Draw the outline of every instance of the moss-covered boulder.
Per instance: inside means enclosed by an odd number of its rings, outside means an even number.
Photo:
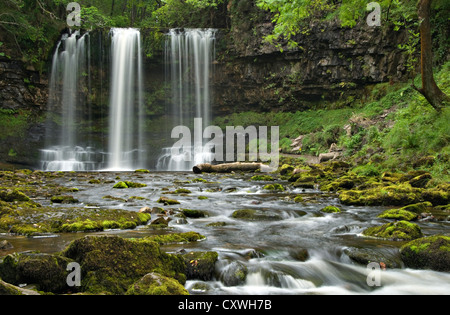
[[[321,212],[328,213],[341,213],[342,211],[341,209],[335,206],[328,206],[321,209]]]
[[[275,191],[285,191],[285,188],[280,184],[277,183],[273,184],[269,184],[263,187],[265,188],[262,189],[266,190]]]
[[[427,210],[433,206],[431,202],[420,202],[422,203],[418,203],[405,206],[401,208],[403,210],[413,212],[417,214],[419,214]]]
[[[450,236],[441,236],[424,237],[410,242],[403,246],[400,251],[402,259],[407,267],[417,269],[430,269],[445,272],[450,272]]]
[[[428,183],[432,178],[431,174],[427,173],[420,175],[415,177],[408,181],[412,187],[422,188],[425,188]]]
[[[73,242],[63,251],[62,255],[80,263],[82,274],[82,280],[81,287],[82,291],[93,293],[101,293],[124,294],[132,284],[144,276],[149,273],[156,272],[164,276],[176,279],[183,284],[186,278],[184,274],[186,267],[183,259],[178,256],[167,254],[161,251],[159,244],[151,240],[146,239],[136,240],[130,240],[114,236],[91,237],[93,236],[80,239]]]
[[[363,231],[363,235],[367,236],[397,241],[407,241],[412,240],[423,237],[422,232],[420,228],[417,224],[405,221],[398,221],[396,222],[389,223],[381,226],[371,227]]]
[[[345,190],[340,192],[339,197],[340,201],[345,205],[366,206],[403,206],[420,202],[422,201],[422,189],[411,187],[410,183],[402,183],[397,185],[385,186],[363,190]]]
[[[189,295],[188,291],[176,280],[172,278],[166,277],[157,273],[149,273],[137,281],[132,285],[130,287],[126,293],[126,295]]]
[[[9,255],[5,257],[0,265],[0,278],[9,283],[14,285],[18,285],[24,283],[31,284],[35,284],[38,290],[48,292],[59,293],[63,293],[70,289],[67,284],[67,277],[70,273],[66,270],[67,266],[74,260],[57,255],[30,253],[19,254]]]
[[[161,203],[167,206],[168,205],[173,205],[180,204],[180,202],[176,200],[167,198],[168,197],[160,197],[157,202],[160,203]]]
[[[244,284],[248,273],[248,269],[243,263],[238,261],[234,261],[229,265],[227,266],[220,276],[221,281],[227,286],[238,286]]]
[[[79,200],[76,199],[72,196],[54,196],[51,198],[51,202],[53,203],[62,204],[74,204],[79,203]]]
[[[274,178],[272,176],[268,175],[256,175],[252,177],[251,176],[251,181],[274,181]]]
[[[209,215],[209,213],[207,211],[199,210],[186,209],[182,209],[182,213],[188,218],[201,218],[208,217]]]
[[[383,251],[381,249],[361,248],[351,247],[344,249],[344,253],[354,262],[361,265],[366,266],[370,263],[375,262],[380,263],[384,263],[387,268],[402,268],[402,262],[397,251],[393,252]]]
[[[418,216],[416,213],[401,209],[393,209],[389,210],[386,210],[377,217],[382,218],[396,220],[413,221],[417,220]]]
[[[445,183],[447,184],[441,184],[434,188],[427,189],[423,190],[422,195],[421,193],[421,198],[425,201],[431,202],[434,206],[445,205],[449,204],[450,202],[450,184]]]
[[[140,188],[145,187],[148,185],[141,183],[134,182],[128,181],[121,181],[117,183],[112,187],[115,189],[119,189],[136,188]]]
[[[205,281],[209,281],[213,278],[215,270],[215,264],[218,259],[218,252],[190,252],[182,256],[186,265],[185,273],[188,279],[196,279]]]
[[[252,209],[240,209],[242,210],[237,210],[233,212],[232,217],[236,219],[246,220],[251,221],[275,221],[283,219],[278,214],[271,212],[262,210]]]

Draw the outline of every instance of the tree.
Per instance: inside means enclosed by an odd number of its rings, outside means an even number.
[[[413,84],[413,88],[423,95],[427,100],[437,111],[441,111],[444,106],[444,102],[450,103],[450,100],[448,96],[440,90],[435,81],[433,71],[432,37],[431,26],[431,5],[433,0],[420,0],[418,4],[418,15],[420,24],[421,44],[421,64],[422,84],[422,88],[418,88]]]

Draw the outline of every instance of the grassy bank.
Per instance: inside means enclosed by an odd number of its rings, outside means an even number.
[[[238,113],[225,117],[217,118],[214,123],[220,127],[245,125],[280,126],[280,146],[283,153],[292,153],[291,141],[304,134],[301,150],[293,153],[318,155],[328,151],[331,144],[335,143],[344,150],[345,159],[355,165],[357,173],[364,175],[375,175],[387,171],[407,171],[413,169],[422,169],[431,173],[436,182],[450,182],[449,168],[450,144],[450,110],[447,106],[441,113],[437,113],[420,94],[415,91],[408,83],[396,84],[382,83],[370,88],[363,98],[355,100],[351,107],[339,108],[339,101],[324,105],[324,109],[292,113],[276,112],[264,113]],[[445,93],[450,94],[450,62],[447,62],[436,74],[436,81]],[[416,77],[416,85],[420,86],[420,78]]]

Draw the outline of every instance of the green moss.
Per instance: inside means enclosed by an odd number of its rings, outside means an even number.
[[[281,220],[281,218],[279,215],[264,211],[260,210],[252,209],[240,209],[242,210],[237,210],[233,212],[232,217],[236,219],[246,220],[251,221],[272,221]]]
[[[398,220],[413,221],[417,219],[418,215],[415,213],[406,210],[400,209],[390,209],[392,210],[387,210],[377,216],[380,218]]]
[[[196,178],[192,180],[192,183],[207,183],[207,180],[200,178]]]
[[[184,244],[188,243],[195,242],[205,239],[206,237],[198,233],[194,232],[188,232],[184,233],[175,233],[163,235],[160,235],[148,237],[146,239],[153,241],[161,245],[176,244]]]
[[[1,189],[0,192],[0,199],[1,201],[10,202],[21,202],[30,201],[30,198],[26,195],[18,190],[14,189],[13,190],[9,189]]]
[[[79,203],[79,200],[76,199],[72,196],[54,196],[51,198],[51,202],[53,203],[64,204],[72,204]]]
[[[199,279],[205,281],[209,281],[213,278],[215,271],[215,264],[218,259],[218,252],[191,252],[182,256],[186,265],[186,275],[188,279]]]
[[[112,187],[115,189],[127,189],[128,187],[128,186],[125,182],[121,181],[117,183]]]
[[[78,232],[85,231],[83,232],[90,231],[102,231],[103,229],[102,223],[93,221],[89,219],[86,219],[86,220],[74,222],[74,223],[63,224],[61,227],[61,232]]]
[[[303,197],[299,195],[295,197],[294,200],[295,203],[300,203],[304,201]]]
[[[86,237],[73,241],[62,253],[62,255],[76,261],[81,264],[82,278],[82,285],[80,289],[85,292],[97,294],[101,293],[120,294],[124,294],[129,288],[134,283],[147,274],[154,272],[166,277],[173,278],[184,284],[186,277],[184,274],[186,267],[182,258],[162,252],[158,244],[150,239],[129,240],[114,236],[101,236],[99,237]]]
[[[429,208],[433,206],[430,202],[421,202],[423,203],[418,203],[410,205],[405,206],[401,208],[403,210],[413,212],[417,214],[419,214],[425,211]]]
[[[341,213],[341,209],[337,208],[339,207],[332,206],[328,206],[320,210],[323,212],[328,213]]]
[[[130,287],[126,293],[126,295],[155,295],[159,296],[164,295],[174,295],[178,296],[183,295],[189,295],[188,291],[175,279],[163,276],[157,273],[151,273],[146,275],[132,285]]]
[[[363,231],[363,235],[367,236],[398,241],[404,241],[413,240],[418,238],[423,237],[420,227],[416,224],[405,221],[399,221],[397,222],[389,223],[381,226],[373,227],[367,229]]]
[[[271,184],[264,186],[264,188],[262,189],[267,190],[284,191],[285,191],[285,189],[282,184],[274,183],[276,184]]]
[[[168,192],[163,193],[165,194],[190,194],[193,192],[187,189],[181,188],[182,189],[178,189],[174,191]]]
[[[135,173],[150,173],[150,171],[146,169],[139,169],[135,170]]]
[[[160,197],[157,202],[160,203],[164,204],[165,205],[173,205],[180,204],[180,202],[176,200],[170,199],[166,197]]]
[[[182,212],[186,217],[191,218],[203,218],[209,216],[208,212],[200,210],[183,209]]]
[[[421,238],[410,242],[404,245],[400,250],[402,259],[406,266],[410,268],[421,269],[430,269],[443,272],[450,272],[450,237],[439,235]]]
[[[198,196],[198,200],[207,200],[208,198],[209,197],[203,196]]]
[[[268,175],[256,175],[251,178],[251,181],[274,181],[274,178],[272,176]]]

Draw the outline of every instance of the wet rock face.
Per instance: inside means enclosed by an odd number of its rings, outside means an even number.
[[[48,95],[48,80],[37,72],[32,70],[27,70],[23,64],[19,61],[6,59],[4,60],[0,60],[0,104],[2,109],[18,110],[19,109],[37,109],[42,110],[46,107]]]
[[[364,86],[383,82],[400,80],[406,76],[405,57],[397,47],[406,40],[406,33],[402,31],[397,32],[386,27],[369,27],[365,24],[359,25],[352,29],[342,28],[338,21],[334,21],[311,24],[295,38],[300,48],[290,49],[286,43],[282,43],[283,54],[276,46],[263,41],[264,36],[272,34],[273,26],[270,21],[258,20],[251,28],[238,24],[229,34],[220,39],[226,43],[217,46],[227,46],[226,50],[218,52],[218,60],[224,60],[217,62],[214,83],[216,112],[227,113],[233,111],[238,103],[241,110],[270,110],[274,108],[285,110],[308,108],[309,104],[316,101],[341,98],[344,91],[346,96],[355,95],[356,90]]]

